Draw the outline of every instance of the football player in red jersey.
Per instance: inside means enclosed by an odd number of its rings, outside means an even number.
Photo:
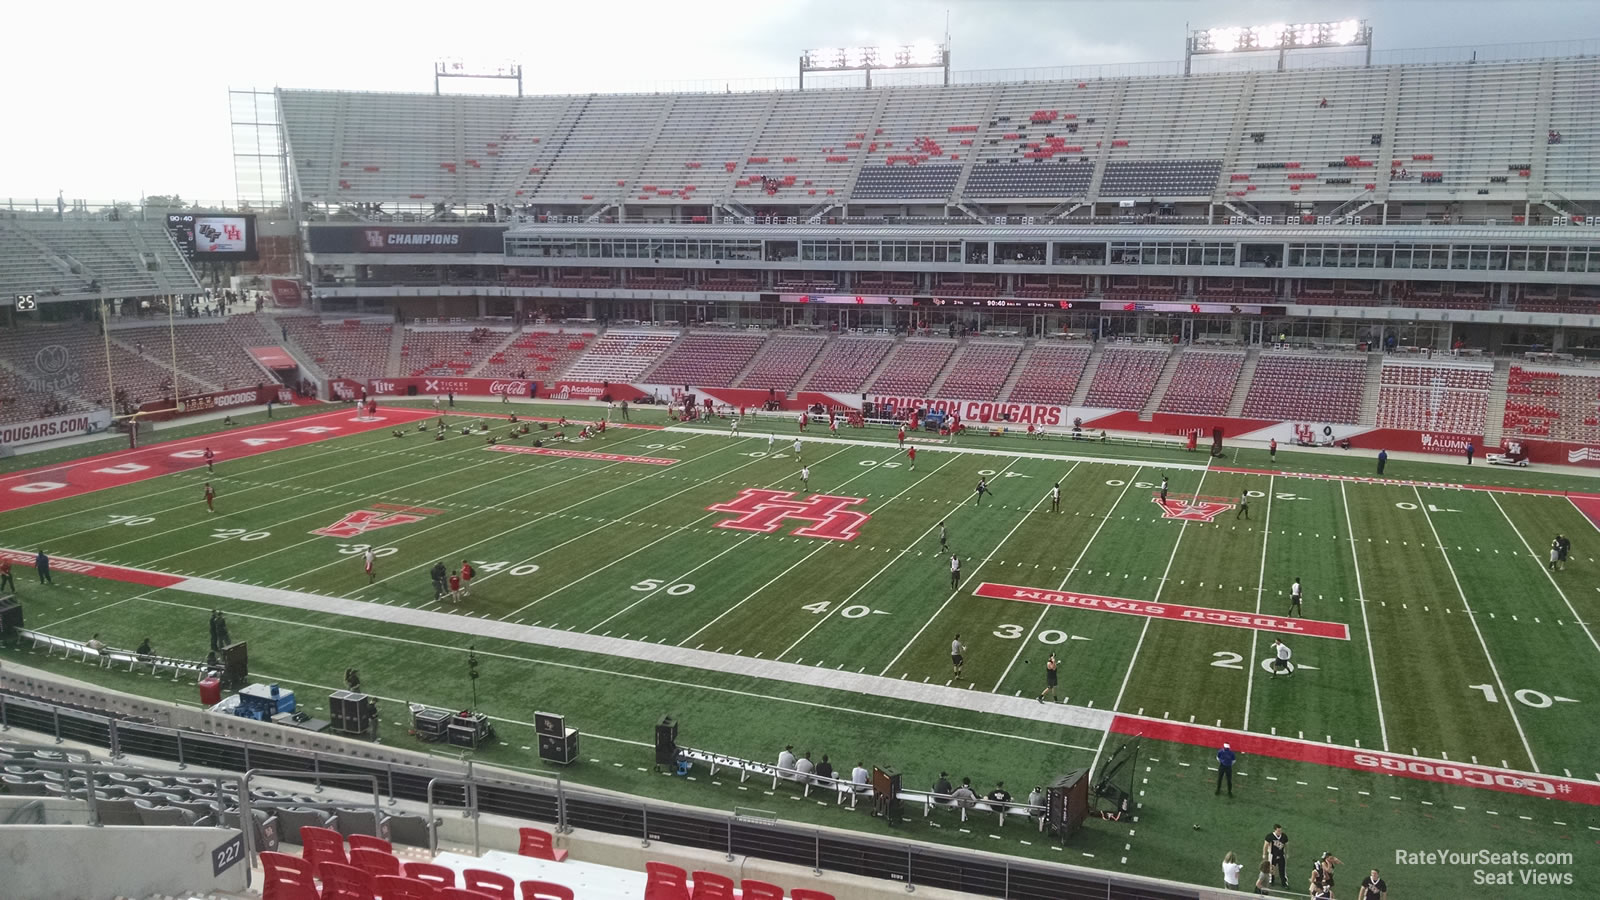
[[[214,505],[215,491],[211,484],[207,481],[204,490],[205,501],[209,512],[214,513]]]

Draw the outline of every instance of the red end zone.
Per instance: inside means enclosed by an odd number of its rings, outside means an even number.
[[[157,588],[171,587],[184,581],[183,577],[156,572],[52,556],[49,561],[52,573],[64,572]],[[0,549],[0,557],[11,562],[16,568],[25,565],[31,567],[35,564],[36,554],[7,549]]]
[[[211,447],[219,463],[272,451],[409,423],[430,417],[425,411],[399,408],[381,408],[375,416],[364,416],[347,409],[318,415],[300,417],[136,449],[92,456],[57,466],[28,470],[0,477],[0,513],[204,466],[204,448]]]
[[[1139,735],[1158,740],[1215,748],[1226,740],[1239,753],[1390,775],[1445,784],[1456,784],[1529,796],[1555,799],[1595,806],[1600,805],[1600,784],[1570,779],[1546,777],[1518,771],[1353,748],[1120,714],[1114,718],[1110,731],[1125,735]]]
[[[1342,640],[1349,640],[1348,626],[1338,623],[1164,603],[1152,603],[1135,600],[984,582],[974,592],[976,596],[1007,600],[1020,601],[1172,620]]]
[[[680,460],[674,459],[634,456],[560,449],[499,444],[489,445],[486,449],[493,451],[597,460],[604,461],[664,466],[674,464]]]

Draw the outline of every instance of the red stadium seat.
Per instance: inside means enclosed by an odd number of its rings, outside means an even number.
[[[280,852],[264,851],[260,855],[265,877],[262,893],[263,900],[319,900],[319,892],[313,876],[313,866],[304,859]]]
[[[688,886],[688,872],[682,868],[661,862],[646,862],[647,881],[643,900],[692,900]]]
[[[462,874],[465,888],[502,900],[516,900],[516,886],[514,880],[508,876],[492,871],[477,869],[467,869]]]
[[[520,883],[520,888],[522,900],[574,900],[575,896],[572,889],[563,885],[550,882],[533,880],[527,880]]]
[[[455,885],[457,880],[455,871],[447,867],[427,862],[408,862],[403,864],[403,869],[406,877],[429,882],[442,887],[450,887]]]
[[[550,832],[534,828],[519,828],[520,839],[519,854],[524,856],[561,862],[567,858],[568,852],[564,849],[558,849],[553,847],[553,836]]]
[[[734,900],[736,893],[734,879],[707,871],[696,871],[692,873],[693,889],[691,900]]]
[[[395,875],[378,875],[373,878],[374,893],[381,900],[435,900],[437,889],[433,883]]]

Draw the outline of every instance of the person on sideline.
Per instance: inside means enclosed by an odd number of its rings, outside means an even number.
[[[1236,854],[1232,851],[1225,853],[1222,863],[1222,867],[1225,889],[1239,891],[1239,876],[1243,866],[1237,860]]]

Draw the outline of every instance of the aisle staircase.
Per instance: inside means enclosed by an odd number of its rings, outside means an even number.
[[[1384,353],[1369,353],[1369,365],[1365,381],[1359,421],[1362,425],[1375,426],[1381,389],[1382,369],[1384,358]]]
[[[1233,394],[1226,409],[1226,415],[1230,417],[1241,417],[1252,380],[1257,367],[1261,351],[1259,347],[1248,348]]]
[[[1182,358],[1183,350],[1182,346],[1175,346],[1169,355],[1146,403],[1139,416],[1140,421],[1151,421],[1169,387]]]
[[[1495,359],[1494,366],[1486,409],[1483,442],[1485,452],[1499,448],[1502,444],[1510,361],[1505,359]]]
[[[1094,346],[1070,401],[1070,405],[1074,407],[1080,407],[1085,404],[1087,395],[1097,372],[1105,347],[1104,342],[1097,342]]]

